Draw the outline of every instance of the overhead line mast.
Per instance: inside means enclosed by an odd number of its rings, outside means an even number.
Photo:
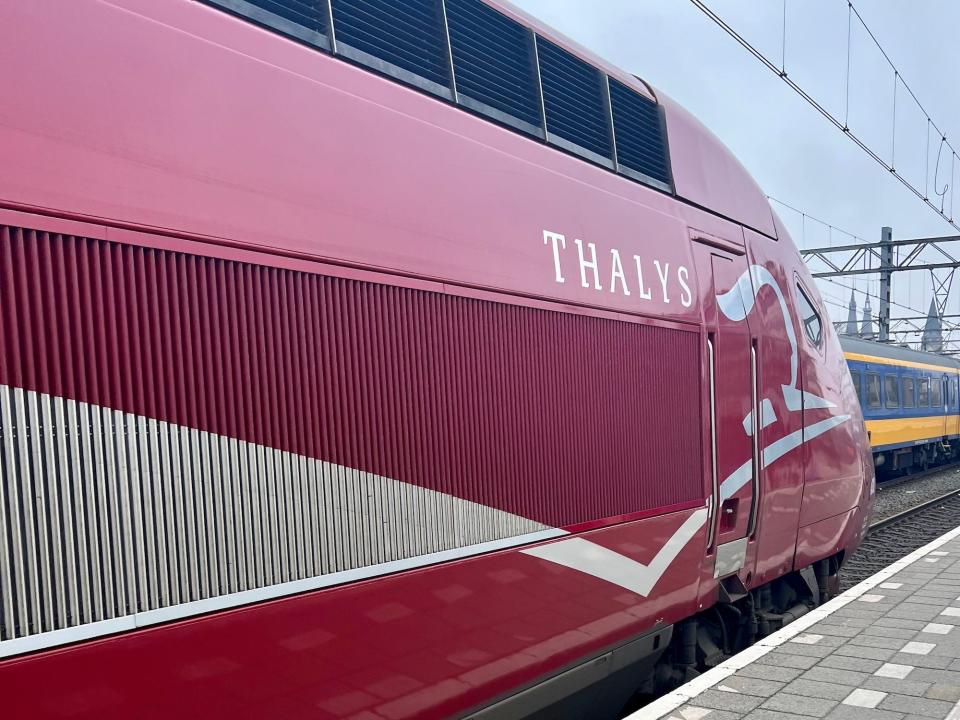
[[[827,266],[828,271],[812,272],[814,278],[826,278],[861,275],[880,275],[879,340],[887,343],[890,339],[890,328],[891,282],[893,273],[910,270],[929,270],[932,276],[935,307],[938,318],[944,318],[955,271],[960,263],[957,257],[944,248],[944,244],[960,241],[960,235],[897,240],[893,240],[891,227],[883,227],[880,242],[801,249],[801,254],[809,264],[811,259],[817,259]],[[921,253],[928,248],[936,250],[943,259],[933,262],[920,259]],[[850,253],[844,260],[835,262],[832,256],[844,253]],[[950,271],[939,278],[934,271],[944,269]]]

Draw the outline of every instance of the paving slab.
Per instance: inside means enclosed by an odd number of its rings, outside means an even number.
[[[900,560],[783,629],[684,686],[629,716],[628,720],[805,720],[816,717],[832,720],[960,720],[960,606],[960,526]]]

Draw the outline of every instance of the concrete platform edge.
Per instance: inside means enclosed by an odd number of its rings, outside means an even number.
[[[628,716],[623,720],[658,720],[733,674],[851,602],[910,565],[960,535],[959,526],[909,554],[780,630],[776,632],[703,674]],[[960,705],[949,715],[948,720],[960,720]]]

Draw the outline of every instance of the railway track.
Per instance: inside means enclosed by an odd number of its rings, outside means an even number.
[[[915,506],[908,509],[871,523],[868,529],[868,538],[874,533],[882,529],[901,522],[913,516],[935,507],[952,499],[960,495],[960,488],[959,488],[926,501],[919,503]]]
[[[841,591],[848,589],[888,566],[905,555],[935,539],[960,524],[960,487],[928,499],[922,500],[903,510],[879,519],[869,525],[866,537],[855,554],[845,563],[841,572]],[[938,473],[947,473],[960,467],[960,463],[953,463],[884,482],[882,488],[887,492]]]
[[[857,552],[845,563],[841,578],[841,590],[846,589],[869,577],[898,559],[929,542],[960,524],[960,489],[955,489],[934,498],[918,503],[912,507],[874,522],[870,526],[866,537]]]
[[[878,488],[889,489],[905,484],[920,480],[926,477],[951,470],[960,466],[960,462],[949,462],[944,464],[932,466],[924,470],[917,471],[904,475],[880,481],[878,478],[877,484]]]

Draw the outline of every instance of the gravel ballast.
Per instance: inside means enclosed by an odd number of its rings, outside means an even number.
[[[906,478],[878,484],[872,522],[878,521],[909,509],[920,503],[933,499],[960,488],[960,466],[950,466],[941,471],[936,471],[918,478]]]

